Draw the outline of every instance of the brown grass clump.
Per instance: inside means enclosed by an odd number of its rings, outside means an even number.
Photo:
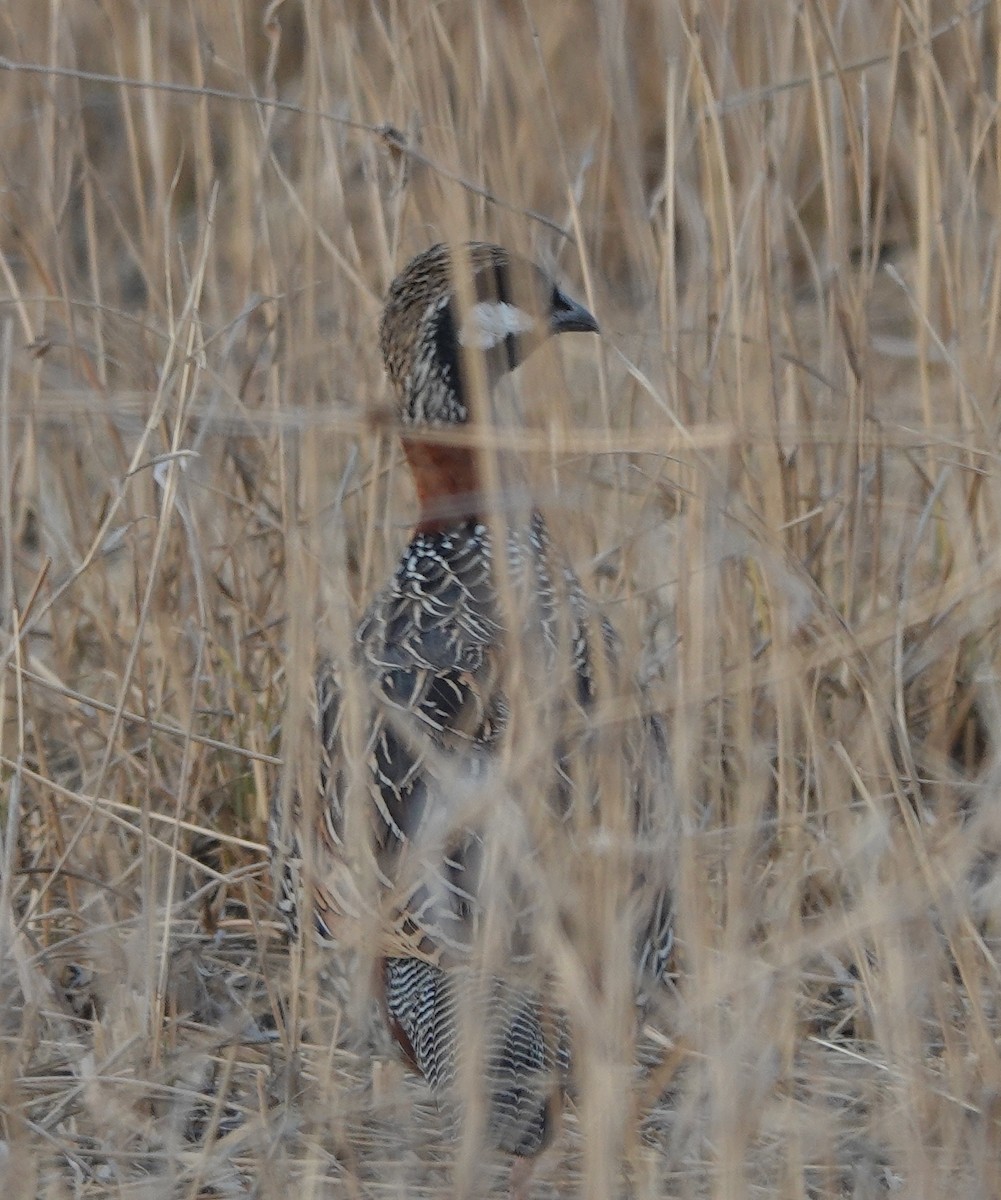
[[[999,688],[1001,275],[998,9],[986,3],[576,2],[147,5],[9,0],[0,15],[0,719],[3,834],[0,901],[0,1176],[7,1196],[446,1195],[454,1154],[423,1088],[403,1075],[353,988],[328,986],[277,937],[262,871],[264,824],[285,710],[300,717],[317,648],[344,650],[352,623],[402,547],[412,495],[392,439],[374,331],[385,285],[411,252],[441,237],[473,232],[549,260],[593,304],[606,336],[563,347],[565,386],[551,359],[526,367],[531,429],[554,525],[608,608],[670,731],[678,840],[678,975],[646,1031],[640,1076],[614,1055],[594,1061],[535,1187],[539,1195],[867,1197],[1001,1196]]]

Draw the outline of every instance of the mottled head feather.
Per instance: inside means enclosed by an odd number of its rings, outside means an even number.
[[[565,294],[540,267],[493,244],[469,243],[453,250],[440,243],[416,256],[391,284],[381,324],[380,342],[386,368],[399,398],[401,416],[405,423],[437,425],[465,422],[470,414],[464,366],[469,354],[482,353],[485,379],[489,386],[526,359],[537,346],[554,333],[598,330],[597,322],[588,310]],[[457,285],[456,270],[469,271],[469,282],[464,288]]]

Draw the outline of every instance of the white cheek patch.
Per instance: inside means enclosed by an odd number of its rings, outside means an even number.
[[[459,344],[485,350],[491,349],[501,343],[507,336],[527,333],[537,326],[535,319],[521,308],[506,302],[482,301],[473,306],[467,313],[459,334]]]

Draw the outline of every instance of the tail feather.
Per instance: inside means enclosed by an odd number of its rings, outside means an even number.
[[[476,1054],[483,1067],[472,1076],[483,1080],[487,1136],[493,1145],[506,1152],[527,1157],[540,1153],[550,1138],[552,1106],[559,1097],[570,1065],[566,1030],[547,1020],[537,996],[529,989],[494,978],[483,980],[467,969],[444,970],[416,959],[392,958],[385,961],[385,1003],[391,1027],[410,1060],[427,1081],[441,1109],[454,1124],[462,1125],[461,1083],[471,1054]]]

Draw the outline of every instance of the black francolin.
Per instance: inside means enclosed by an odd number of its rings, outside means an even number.
[[[327,939],[339,940],[345,923],[370,912],[373,895],[382,903],[381,984],[389,1027],[444,1109],[457,1118],[466,1065],[474,1055],[482,1088],[482,1123],[488,1141],[516,1157],[511,1186],[519,1193],[526,1185],[529,1161],[544,1147],[569,1064],[566,1018],[546,1003],[543,970],[527,969],[539,953],[528,819],[522,823],[523,869],[510,864],[521,851],[491,843],[484,809],[534,783],[571,857],[584,836],[595,836],[596,787],[581,775],[582,746],[592,734],[595,696],[615,671],[615,637],[596,615],[575,574],[552,545],[542,514],[520,499],[502,462],[462,435],[501,426],[497,384],[551,334],[598,330],[595,318],[536,266],[494,245],[472,243],[451,248],[439,244],[417,256],[390,286],[379,336],[420,505],[416,528],[393,575],[371,603],[356,630],[354,671],[366,684],[365,784],[353,782],[345,751],[343,670],[325,663],[316,682],[322,760],[316,809],[291,790],[290,812],[274,806],[271,846],[281,904],[294,929],[301,910]],[[636,941],[635,965],[650,979],[664,974],[672,933],[666,891],[642,870],[629,858],[626,897]],[[550,765],[512,779],[504,774],[514,729],[536,733]],[[635,791],[625,841],[633,845],[660,783],[648,778]],[[360,791],[369,811],[354,825],[348,810]],[[642,773],[650,759],[649,745],[624,770]],[[481,953],[489,925],[492,954]],[[573,927],[573,912],[556,918]]]

